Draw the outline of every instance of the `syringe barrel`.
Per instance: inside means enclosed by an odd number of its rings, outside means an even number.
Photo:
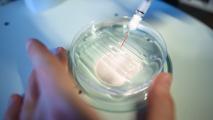
[[[152,0],[143,0],[139,7],[136,9],[136,12],[131,19],[128,25],[130,31],[131,30],[135,30],[139,24],[140,22],[143,18],[150,6],[152,2]]]
[[[152,0],[143,0],[139,7],[136,9],[136,14],[137,14],[142,17],[143,17],[145,13],[146,13],[150,6],[152,2]]]

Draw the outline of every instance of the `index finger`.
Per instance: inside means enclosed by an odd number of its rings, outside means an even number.
[[[69,73],[58,59],[49,51],[45,45],[44,45],[39,41],[35,39],[32,39],[28,41],[27,46],[28,53],[32,63],[33,67],[35,70],[37,74],[37,77],[38,83],[41,89],[45,89],[44,91],[42,90],[40,91],[43,92],[49,92],[53,91],[48,89],[53,89],[57,86],[58,87],[62,87],[66,88],[66,86],[71,85],[72,85],[72,82],[70,80]]]

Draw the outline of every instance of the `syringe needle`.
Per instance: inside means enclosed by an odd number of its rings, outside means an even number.
[[[149,8],[151,4],[152,0],[143,0],[139,7],[136,9],[135,13],[128,24],[128,28],[127,32],[126,32],[123,40],[120,47],[121,48],[127,40],[128,39],[129,31],[131,30],[135,30],[138,26],[140,23],[140,22],[143,18]]]
[[[120,48],[122,48],[122,47],[127,40],[128,38],[129,31],[128,30],[125,34],[124,38],[121,44]]]

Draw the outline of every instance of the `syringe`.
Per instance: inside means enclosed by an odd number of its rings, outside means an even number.
[[[128,28],[127,32],[126,32],[123,40],[120,47],[122,47],[127,39],[128,39],[129,32],[130,30],[134,30],[137,29],[138,25],[139,25],[141,20],[143,20],[143,18],[150,6],[152,2],[152,0],[143,0],[139,7],[136,9],[135,13],[130,20],[130,22],[128,24]]]
[[[149,8],[151,4],[152,0],[143,0],[143,1],[137,9],[136,9],[135,13],[131,19],[128,25],[130,31],[131,30],[135,30],[138,26],[139,25],[141,20],[143,20],[143,18]]]

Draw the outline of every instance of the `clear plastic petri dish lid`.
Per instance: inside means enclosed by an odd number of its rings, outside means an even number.
[[[146,99],[147,93],[147,89],[152,81],[162,70],[166,60],[167,54],[166,46],[164,41],[160,34],[157,32],[146,23],[145,22],[141,22],[137,29],[128,32],[128,39],[121,48],[121,45],[126,36],[128,30],[128,26],[129,18],[125,17],[98,22],[91,24],[80,32],[74,39],[69,50],[69,56],[73,74],[78,85],[83,92],[86,99],[94,106],[101,109],[107,108],[108,104],[121,106],[125,104],[133,105],[136,101],[142,100],[144,102]],[[117,111],[132,109],[131,107],[126,108],[120,107]],[[104,110],[110,110],[109,108]]]

